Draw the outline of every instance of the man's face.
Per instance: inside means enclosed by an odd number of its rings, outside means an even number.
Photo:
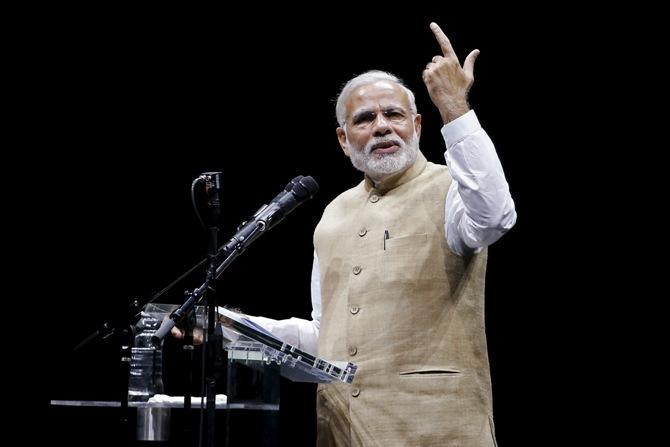
[[[398,84],[388,81],[379,81],[359,87],[348,97],[346,104],[346,122],[344,127],[337,129],[338,138],[343,150],[351,159],[353,166],[366,173],[373,179],[378,180],[390,174],[404,170],[411,166],[416,158],[421,127],[421,115],[412,116],[409,100],[406,93]]]

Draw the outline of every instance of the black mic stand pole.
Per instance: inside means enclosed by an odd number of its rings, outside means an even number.
[[[205,378],[207,410],[207,447],[215,447],[216,399],[216,382],[217,358],[223,349],[223,337],[220,331],[215,331],[216,315],[216,304],[217,294],[216,281],[222,273],[243,250],[247,244],[254,240],[259,233],[264,230],[264,225],[259,224],[254,226],[246,240],[236,245],[223,262],[217,268],[217,260],[219,252],[217,237],[218,227],[210,228],[210,241],[209,252],[210,264],[207,271],[206,282],[206,295],[208,315],[207,332],[204,347],[206,353]],[[225,445],[228,445],[229,423],[229,417],[227,417],[226,438]]]
[[[218,353],[223,352],[222,339],[216,335],[216,309],[217,301],[216,272],[218,248],[218,224],[221,220],[220,192],[222,187],[222,172],[211,172],[203,174],[206,179],[207,202],[209,209],[208,229],[209,233],[208,255],[209,263],[205,281],[208,285],[205,294],[205,298],[208,318],[207,327],[207,333],[204,339],[205,362],[204,377],[204,382],[206,401],[206,416],[207,422],[206,427],[207,447],[215,447],[216,401],[216,374]],[[202,447],[203,437],[203,421],[201,409],[200,428],[200,444]]]
[[[216,261],[218,249],[218,228],[215,224],[209,227],[209,247],[208,251],[209,261],[209,266],[207,272],[206,283],[208,283],[206,296],[208,323],[207,324],[207,335],[205,339],[204,348],[206,353],[205,376],[207,415],[207,445],[211,447],[215,446],[216,399],[216,375],[215,366],[217,353],[223,347],[219,344],[223,342],[215,335],[215,322],[217,300],[216,273]]]

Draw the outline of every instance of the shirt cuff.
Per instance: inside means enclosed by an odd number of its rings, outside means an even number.
[[[468,136],[473,134],[479,130],[481,126],[473,109],[454,120],[446,124],[442,127],[441,132],[447,145],[447,149],[460,142]]]

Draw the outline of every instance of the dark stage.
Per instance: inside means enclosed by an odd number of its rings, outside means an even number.
[[[56,212],[51,213],[45,236],[50,240],[48,295],[42,305],[57,309],[58,319],[49,336],[49,399],[118,400],[114,382],[118,359],[115,346],[109,341],[72,354],[72,348],[105,321],[122,313],[131,299],[146,300],[207,255],[207,236],[191,208],[190,187],[194,178],[206,171],[223,171],[221,241],[226,241],[238,226],[298,175],[313,175],[321,190],[249,247],[218,280],[219,303],[271,318],[310,317],[310,273],[312,262],[312,233],[327,203],[362,179],[338,146],[333,102],[342,84],[356,74],[375,68],[395,73],[414,91],[423,122],[421,149],[430,162],[444,163],[440,116],[431,102],[420,76],[425,65],[440,50],[427,24],[434,20],[443,26],[461,60],[474,48],[481,49],[469,102],[496,146],[520,216],[512,231],[488,249],[486,317],[497,439],[502,446],[533,445],[537,434],[547,430],[541,408],[548,403],[541,391],[549,386],[550,352],[556,348],[549,327],[557,323],[551,296],[559,292],[545,279],[546,265],[533,253],[544,242],[537,237],[552,212],[543,200],[555,186],[541,173],[551,141],[539,141],[548,118],[535,112],[560,98],[561,90],[544,89],[543,75],[555,74],[547,59],[528,57],[533,36],[541,36],[543,22],[480,22],[472,15],[390,13],[382,17],[315,14],[311,19],[286,21],[230,15],[220,22],[172,13],[105,16],[98,12],[83,20],[63,20],[42,43],[44,66],[52,74],[43,86],[48,122],[48,160],[55,162],[49,189]],[[312,446],[315,439],[315,386],[281,380],[280,445]],[[65,410],[49,408],[52,435],[67,445],[100,445],[118,438],[113,413]],[[204,273],[199,271],[158,301],[180,305],[184,289],[201,285]],[[237,424],[260,424],[252,418]]]

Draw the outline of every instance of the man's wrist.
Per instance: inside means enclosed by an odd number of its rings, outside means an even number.
[[[470,107],[466,100],[459,100],[457,101],[449,101],[447,106],[440,110],[440,112],[443,122],[443,124],[447,124],[452,121],[456,119],[470,111]]]

